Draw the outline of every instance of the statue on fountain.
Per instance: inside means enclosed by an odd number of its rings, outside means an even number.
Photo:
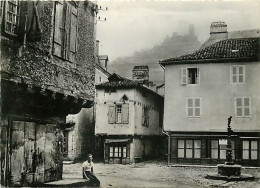
[[[249,180],[255,178],[251,175],[245,174],[241,174],[241,165],[234,164],[233,162],[232,151],[232,147],[231,140],[232,134],[234,137],[234,131],[232,131],[232,129],[230,125],[231,123],[232,116],[231,115],[228,119],[227,136],[226,158],[226,160],[225,164],[221,164],[217,165],[218,169],[218,174],[207,175],[208,178],[213,179],[219,179],[223,180],[232,181]]]

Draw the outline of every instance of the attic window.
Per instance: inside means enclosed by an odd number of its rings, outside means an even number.
[[[233,53],[238,52],[240,51],[238,50],[232,50],[231,52]]]

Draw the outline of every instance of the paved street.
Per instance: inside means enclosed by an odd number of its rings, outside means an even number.
[[[254,175],[258,179],[251,181],[229,182],[217,180],[211,180],[203,178],[208,174],[217,172],[217,168],[201,167],[186,167],[178,166],[168,167],[165,162],[151,161],[134,164],[130,165],[126,165],[114,164],[115,165],[99,163],[95,164],[94,172],[99,179],[101,183],[101,187],[242,187],[240,188],[249,187],[260,187],[260,169],[258,168],[242,169],[242,173],[250,174]],[[87,187],[86,184],[82,178],[81,163],[77,163],[75,164],[70,164],[64,165],[64,169],[63,180],[51,183],[49,185],[66,187],[73,186]]]

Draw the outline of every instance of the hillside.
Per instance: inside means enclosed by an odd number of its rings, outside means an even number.
[[[111,73],[115,72],[125,77],[130,78],[132,77],[132,70],[135,65],[148,65],[150,70],[150,80],[157,84],[163,83],[164,74],[162,69],[158,63],[160,60],[164,59],[182,55],[189,53],[191,53],[200,48],[201,44],[198,40],[197,36],[191,35],[180,35],[176,33],[172,33],[174,34],[170,37],[166,37],[162,43],[147,50],[138,51],[134,52],[131,56],[125,57],[120,57],[110,63],[109,70]]]

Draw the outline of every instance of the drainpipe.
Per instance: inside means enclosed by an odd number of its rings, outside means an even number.
[[[168,136],[168,149],[167,160],[167,164],[169,167],[170,161],[170,136],[166,131],[165,133],[162,129],[162,133]]]

